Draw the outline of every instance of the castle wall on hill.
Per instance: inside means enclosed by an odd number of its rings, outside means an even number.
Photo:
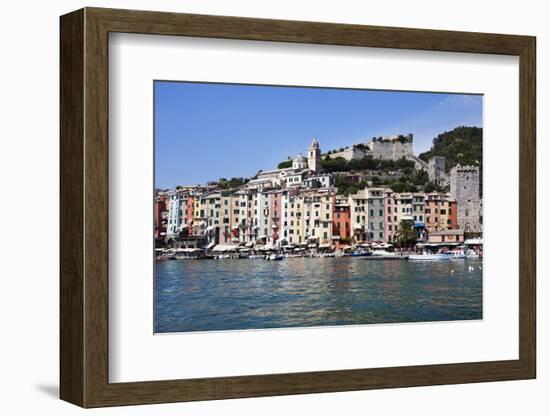
[[[367,154],[362,150],[353,146],[351,146],[347,148],[340,152],[331,153],[330,156],[331,159],[334,159],[338,157],[341,157],[349,161],[353,159],[361,159]],[[325,156],[327,155],[323,155],[323,157]]]
[[[369,146],[372,152],[372,155],[375,159],[396,160],[409,156],[414,156],[412,145],[413,139],[412,133],[404,137],[407,139],[403,141],[398,139],[398,136],[385,137],[380,140],[374,140],[369,143]]]

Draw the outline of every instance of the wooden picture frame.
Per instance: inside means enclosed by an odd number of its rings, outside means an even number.
[[[92,8],[85,8],[60,17],[61,55],[60,128],[61,132],[60,297],[60,395],[62,399],[83,407],[93,407],[344,391],[536,378],[536,373],[536,257],[536,152],[535,147],[536,107],[535,86],[536,42],[534,37],[523,36],[336,24]],[[108,115],[108,36],[110,32],[287,42],[509,55],[519,56],[520,182],[519,233],[519,359],[515,360],[298,373],[123,383],[109,383],[108,374]]]

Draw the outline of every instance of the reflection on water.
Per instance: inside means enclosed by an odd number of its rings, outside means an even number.
[[[428,262],[369,260],[358,258],[290,258],[282,261],[272,262],[259,259],[219,260],[182,260],[155,262],[155,333],[197,331],[323,326],[361,324],[482,319],[482,280],[481,261],[476,259]]]

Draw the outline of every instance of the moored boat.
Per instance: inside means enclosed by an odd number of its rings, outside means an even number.
[[[362,257],[371,256],[372,254],[372,252],[364,251],[356,251],[348,253],[347,253],[342,256],[349,257]]]
[[[425,261],[446,260],[451,260],[453,257],[453,253],[447,252],[449,253],[436,253],[432,254],[428,253],[424,253],[419,255],[409,255],[408,258],[409,260],[420,261]]]

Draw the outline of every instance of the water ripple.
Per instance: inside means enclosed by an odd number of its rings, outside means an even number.
[[[343,325],[360,324],[482,319],[482,272],[478,269],[481,261],[476,259],[448,262],[369,261],[358,258],[339,258],[323,259],[295,258],[276,263],[262,260],[214,260],[157,262],[155,266],[155,332],[175,332]],[[475,266],[473,271],[468,270],[469,265]]]

